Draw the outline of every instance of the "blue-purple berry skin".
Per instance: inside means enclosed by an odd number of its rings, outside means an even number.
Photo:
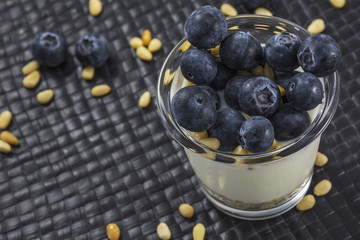
[[[220,58],[216,58],[217,68],[217,73],[215,77],[209,84],[212,87],[216,90],[220,90],[224,89],[226,84],[236,73],[237,72],[233,70],[228,68],[222,63]]]
[[[212,6],[206,5],[207,6],[202,6],[192,12],[188,19],[186,21],[184,27],[184,34],[188,41],[194,46],[200,49],[207,49],[216,47],[226,36],[227,31],[228,27],[224,14],[217,8]]]
[[[247,75],[236,75],[230,79],[226,84],[224,93],[224,97],[225,101],[228,105],[228,106],[237,110],[240,110],[239,100],[238,99],[241,94],[241,90],[242,86],[247,80],[251,78],[251,76]]]
[[[176,92],[171,101],[171,110],[174,116],[175,121],[182,127],[190,131],[196,132],[200,132],[208,130],[216,121],[216,107],[208,91],[196,86],[189,86],[183,88]]]
[[[78,60],[85,66],[92,66],[96,68],[102,67],[108,59],[110,55],[107,41],[102,35],[98,35],[93,33],[89,33],[82,36],[77,42],[75,46],[75,53]]]
[[[331,74],[336,71],[339,65],[342,56],[340,48],[336,41],[328,35],[324,34],[318,34],[307,37],[301,45],[298,51],[297,57],[301,67],[304,71],[312,73],[319,77],[323,77]]]

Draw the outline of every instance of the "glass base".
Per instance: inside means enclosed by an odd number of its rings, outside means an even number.
[[[248,220],[262,220],[272,218],[280,215],[288,211],[298,204],[303,197],[304,197],[308,190],[312,179],[312,173],[306,183],[301,185],[301,190],[294,195],[285,202],[275,207],[261,210],[242,210],[231,207],[224,204],[218,200],[213,197],[207,190],[205,186],[203,186],[200,181],[200,185],[204,193],[211,203],[219,210],[224,213],[228,215],[239,219]]]

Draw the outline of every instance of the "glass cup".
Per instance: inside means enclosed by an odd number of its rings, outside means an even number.
[[[157,103],[162,121],[167,131],[177,142],[183,146],[201,187],[205,195],[216,208],[227,214],[241,219],[256,220],[265,219],[277,216],[289,210],[297,204],[306,193],[309,187],[313,173],[313,168],[321,136],[333,117],[338,103],[340,87],[339,77],[337,72],[326,77],[320,78],[324,88],[324,102],[311,112],[312,123],[302,135],[280,148],[269,152],[258,154],[237,155],[227,152],[223,152],[211,149],[200,142],[191,134],[175,122],[170,106],[172,96],[183,86],[185,81],[179,68],[180,59],[182,54],[189,46],[187,39],[182,39],[169,54],[163,66],[159,77],[157,89]],[[229,29],[228,34],[239,30],[249,32],[258,39],[262,45],[272,36],[282,31],[286,31],[296,34],[303,40],[311,34],[295,23],[280,18],[256,15],[238,15],[227,19]]]

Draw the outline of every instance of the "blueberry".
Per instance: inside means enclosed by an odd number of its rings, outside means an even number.
[[[243,3],[246,8],[251,10],[255,9],[260,6],[264,4],[267,1],[265,0],[243,0]]]
[[[299,111],[293,108],[288,102],[287,104],[281,104],[275,114],[269,118],[273,126],[275,134],[275,138],[280,141],[287,141],[295,138],[299,136],[309,127],[311,120],[308,113],[305,111]]]
[[[267,118],[260,116],[254,116],[245,120],[241,127],[239,131],[238,140],[241,145],[247,150],[253,153],[265,152],[265,151],[269,150],[273,143],[274,139],[274,131],[273,127],[271,123]]]
[[[242,84],[252,77],[248,75],[236,75],[227,82],[225,88],[224,97],[227,104],[232,108],[239,110],[240,108],[238,98],[241,93]]]
[[[173,97],[171,103],[171,108],[175,119],[179,125],[186,129],[190,131],[199,132],[205,131],[211,127],[215,123],[216,119],[216,109],[215,104],[212,99],[209,93],[205,90],[196,86],[189,86],[179,90]]]
[[[279,105],[281,96],[280,91],[275,82],[265,77],[254,77],[247,80],[243,85],[241,89],[241,93],[238,98],[239,104],[242,110],[246,113],[251,116],[262,116],[267,117],[272,115],[277,109]]]
[[[272,69],[278,71],[286,72],[290,72],[297,68],[299,65],[297,58],[297,53],[299,48],[301,44],[301,39],[296,35],[292,33],[286,32],[282,32],[271,37],[266,43],[264,50],[264,55],[267,62]]]
[[[217,73],[215,77],[210,83],[209,85],[215,89],[216,90],[221,90],[225,88],[225,86],[229,79],[236,75],[236,71],[233,70],[228,68],[221,62],[220,58],[216,58],[215,60],[217,64]]]
[[[322,85],[319,79],[313,74],[305,72],[297,74],[291,78],[286,91],[286,95],[289,102],[298,110],[306,110],[304,111],[310,110],[314,108],[321,103],[324,94]]]
[[[253,68],[258,65],[262,60],[262,49],[260,44],[256,38],[249,33],[239,31],[235,33],[226,37],[220,46],[220,56],[223,64],[229,68],[236,70],[249,70]]]
[[[231,108],[223,108],[217,111],[217,118],[215,123],[208,131],[209,137],[214,137],[220,140],[220,145],[219,150],[224,151],[231,151],[235,149],[239,144],[237,140],[238,131],[245,120],[245,117],[239,112]]]
[[[277,84],[281,86],[286,90],[291,78],[299,72],[294,71],[290,72],[284,72],[274,71],[275,79],[276,84]]]
[[[41,64],[50,67],[55,67],[61,64],[65,61],[66,55],[66,48],[64,38],[59,35],[55,33],[49,32],[43,32],[37,35],[36,35],[32,42],[32,52],[35,60],[36,60]]]
[[[211,6],[202,6],[195,10],[189,17],[186,21],[184,27],[184,32],[185,36],[190,43],[196,47],[202,49],[207,49],[212,48],[216,46],[225,38],[228,28],[225,16],[218,8]]]
[[[312,73],[319,77],[322,77],[330,74],[336,71],[340,62],[341,56],[341,52],[339,46],[333,38],[327,35],[323,34],[318,34],[307,37],[300,47],[298,51],[297,57],[300,64],[304,71]]]
[[[102,67],[109,57],[109,52],[108,45],[106,40],[103,36],[94,34],[95,33],[91,33],[83,36],[78,40],[75,46],[75,53],[78,60],[84,65],[88,65],[92,66],[96,68]]]
[[[196,86],[202,88],[202,89],[207,91],[210,95],[214,103],[215,103],[216,109],[219,109],[221,105],[220,98],[216,91],[212,87],[204,85],[198,85]]]
[[[196,49],[189,49],[181,56],[180,65],[181,71],[184,77],[191,82],[197,84],[205,84],[211,82],[215,77],[217,73],[217,65],[213,56],[208,52],[204,50]]]

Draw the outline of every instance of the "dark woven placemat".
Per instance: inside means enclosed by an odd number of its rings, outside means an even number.
[[[122,239],[157,239],[156,226],[162,220],[169,225],[174,239],[192,239],[192,227],[199,221],[207,227],[206,239],[360,239],[360,61],[360,1],[348,0],[345,8],[340,10],[332,7],[328,0],[269,0],[266,6],[277,16],[291,20],[306,27],[312,19],[322,17],[327,23],[325,32],[335,38],[341,46],[343,57],[339,72],[341,77],[341,99],[335,118],[322,137],[320,150],[329,156],[329,163],[324,167],[316,169],[311,188],[320,180],[326,178],[332,180],[333,188],[327,196],[317,198],[317,203],[311,211],[299,212],[294,209],[279,217],[264,221],[243,221],[226,216],[214,208],[204,196],[183,151],[180,146],[168,138],[158,116],[155,101],[146,109],[140,109],[137,104],[138,97],[147,89],[155,96],[155,85],[161,67],[167,54],[181,38],[184,20],[196,8],[202,5],[209,4],[219,7],[222,2],[213,0],[102,0],[104,7],[102,15],[95,18],[88,14],[88,0],[59,1],[55,0],[1,0],[0,5],[0,111],[11,110],[14,116],[9,128],[20,140],[22,146],[14,148],[11,155],[0,155],[0,239],[105,239],[105,225],[112,221],[120,225]],[[59,32],[65,37],[68,47],[69,57],[63,66],[52,69],[41,67],[42,80],[39,86],[33,90],[25,89],[22,85],[21,67],[32,59],[30,42],[35,35],[44,30]],[[93,32],[104,35],[111,47],[111,58],[104,67],[96,71],[96,79],[88,83],[81,78],[81,69],[74,57],[74,45],[77,39],[86,32]],[[145,28],[150,29],[154,36],[162,40],[163,48],[155,54],[153,62],[147,63],[138,59],[128,43],[131,37],[140,35]],[[112,88],[112,93],[96,100],[90,93],[91,86],[107,82]],[[55,91],[55,97],[50,104],[43,106],[36,101],[36,93],[49,87]],[[177,210],[181,202],[193,204],[197,215],[191,220],[184,219]],[[242,13],[248,13],[240,1],[228,0]]]

